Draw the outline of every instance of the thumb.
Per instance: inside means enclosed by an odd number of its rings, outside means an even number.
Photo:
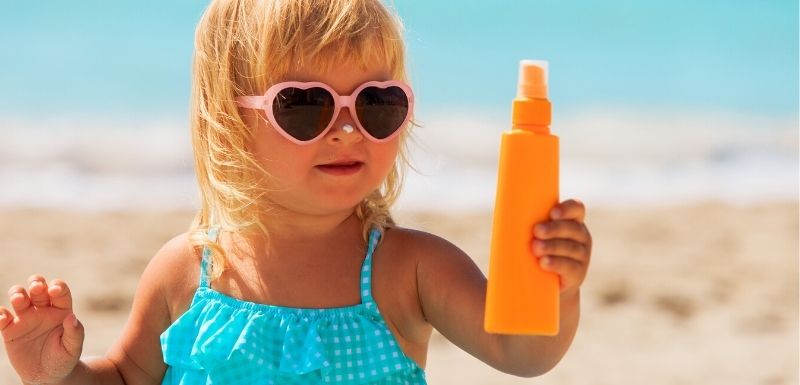
[[[74,313],[73,313],[66,317],[62,324],[64,331],[62,337],[62,343],[67,353],[74,357],[80,357],[81,352],[84,339],[84,327],[77,319]]]

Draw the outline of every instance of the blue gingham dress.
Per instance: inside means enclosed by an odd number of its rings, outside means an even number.
[[[161,334],[160,339],[164,361],[168,366],[162,385],[212,385],[246,384],[250,385],[379,384],[426,385],[424,370],[403,353],[386,324],[372,296],[371,287],[372,255],[381,234],[374,228],[370,233],[368,250],[361,269],[361,303],[353,306],[317,309],[284,307],[243,301],[226,295],[211,288],[207,276],[208,249],[203,250],[200,283],[188,310]],[[216,235],[212,229],[210,236],[214,239]]]

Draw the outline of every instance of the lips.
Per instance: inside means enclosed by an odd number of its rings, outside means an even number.
[[[353,160],[341,160],[330,163],[314,166],[319,170],[327,174],[341,176],[354,174],[361,170],[365,163],[359,161]]]

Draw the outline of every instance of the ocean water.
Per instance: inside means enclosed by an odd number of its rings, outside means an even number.
[[[798,198],[798,6],[796,1],[636,1],[632,0],[584,1],[579,3],[502,1],[488,4],[477,0],[431,2],[396,0],[392,1],[405,25],[409,70],[417,99],[417,120],[424,126],[415,129],[415,142],[409,146],[415,171],[409,171],[398,208],[447,210],[490,209],[493,203],[500,132],[508,129],[519,59],[542,59],[550,61],[550,89],[554,110],[552,131],[562,139],[561,196],[579,198],[594,206],[676,204],[705,200],[747,203]],[[0,207],[64,208],[82,210],[145,208],[166,209],[194,208],[197,204],[186,116],[193,30],[207,1],[51,2],[0,2],[0,168]]]

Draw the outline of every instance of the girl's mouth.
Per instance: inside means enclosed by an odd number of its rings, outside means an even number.
[[[356,173],[361,170],[364,164],[362,162],[354,161],[349,161],[347,162],[342,162],[327,164],[319,165],[315,166],[315,168],[327,174],[338,176],[342,176],[351,175]]]

